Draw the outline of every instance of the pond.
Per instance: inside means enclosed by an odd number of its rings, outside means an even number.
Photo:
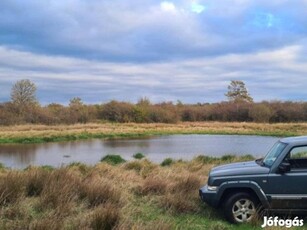
[[[136,139],[124,139],[106,140],[96,139],[66,142],[35,144],[6,144],[0,145],[0,162],[7,167],[22,169],[30,165],[49,165],[57,167],[68,164],[72,162],[80,162],[92,165],[96,164],[104,156],[108,154],[118,154],[127,160],[132,160],[134,154],[140,152],[144,154],[148,159],[157,163],[161,162],[166,158],[189,160],[199,155],[203,155],[219,157],[228,154],[241,155],[250,154],[256,157],[264,156],[270,148],[279,138],[275,137],[235,135],[171,135],[167,136],[158,136]]]

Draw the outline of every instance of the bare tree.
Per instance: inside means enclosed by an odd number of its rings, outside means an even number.
[[[242,81],[236,80],[232,80],[229,86],[228,87],[228,91],[225,95],[228,99],[229,101],[236,102],[253,102],[253,99],[249,94],[244,82]]]
[[[17,81],[13,86],[11,90],[11,99],[14,104],[18,106],[23,106],[32,105],[37,103],[36,94],[36,86],[34,83],[27,79],[22,79],[24,80]]]

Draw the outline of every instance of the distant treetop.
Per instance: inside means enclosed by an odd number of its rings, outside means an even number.
[[[244,82],[239,80],[232,80],[229,86],[228,87],[228,91],[225,95],[228,99],[229,101],[234,102],[253,102],[253,98],[249,94]]]
[[[11,90],[11,99],[14,104],[18,106],[25,106],[38,103],[36,96],[36,86],[34,83],[27,79],[23,79],[16,82],[13,86]]]

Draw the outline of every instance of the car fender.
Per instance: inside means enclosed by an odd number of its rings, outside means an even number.
[[[241,188],[245,188],[252,189],[258,197],[260,201],[264,208],[269,208],[269,202],[265,194],[261,188],[256,182],[252,181],[248,181],[244,180],[245,181],[230,181],[222,183],[219,187],[217,196],[219,201],[221,199],[226,189]]]

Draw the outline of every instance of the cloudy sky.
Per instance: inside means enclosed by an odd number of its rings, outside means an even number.
[[[301,101],[307,99],[307,0],[209,0],[181,0],[175,1],[137,0],[0,0],[0,102],[10,100],[10,90],[14,82],[21,79],[29,79],[36,83],[38,89],[37,94],[42,104],[53,102],[67,103],[70,98],[78,96],[88,103],[99,103],[114,99],[135,102],[140,98],[146,96],[154,102],[180,100],[186,103],[207,102],[218,102],[226,99],[224,95],[230,80],[244,80],[250,93],[256,101],[267,100],[290,100]]]

